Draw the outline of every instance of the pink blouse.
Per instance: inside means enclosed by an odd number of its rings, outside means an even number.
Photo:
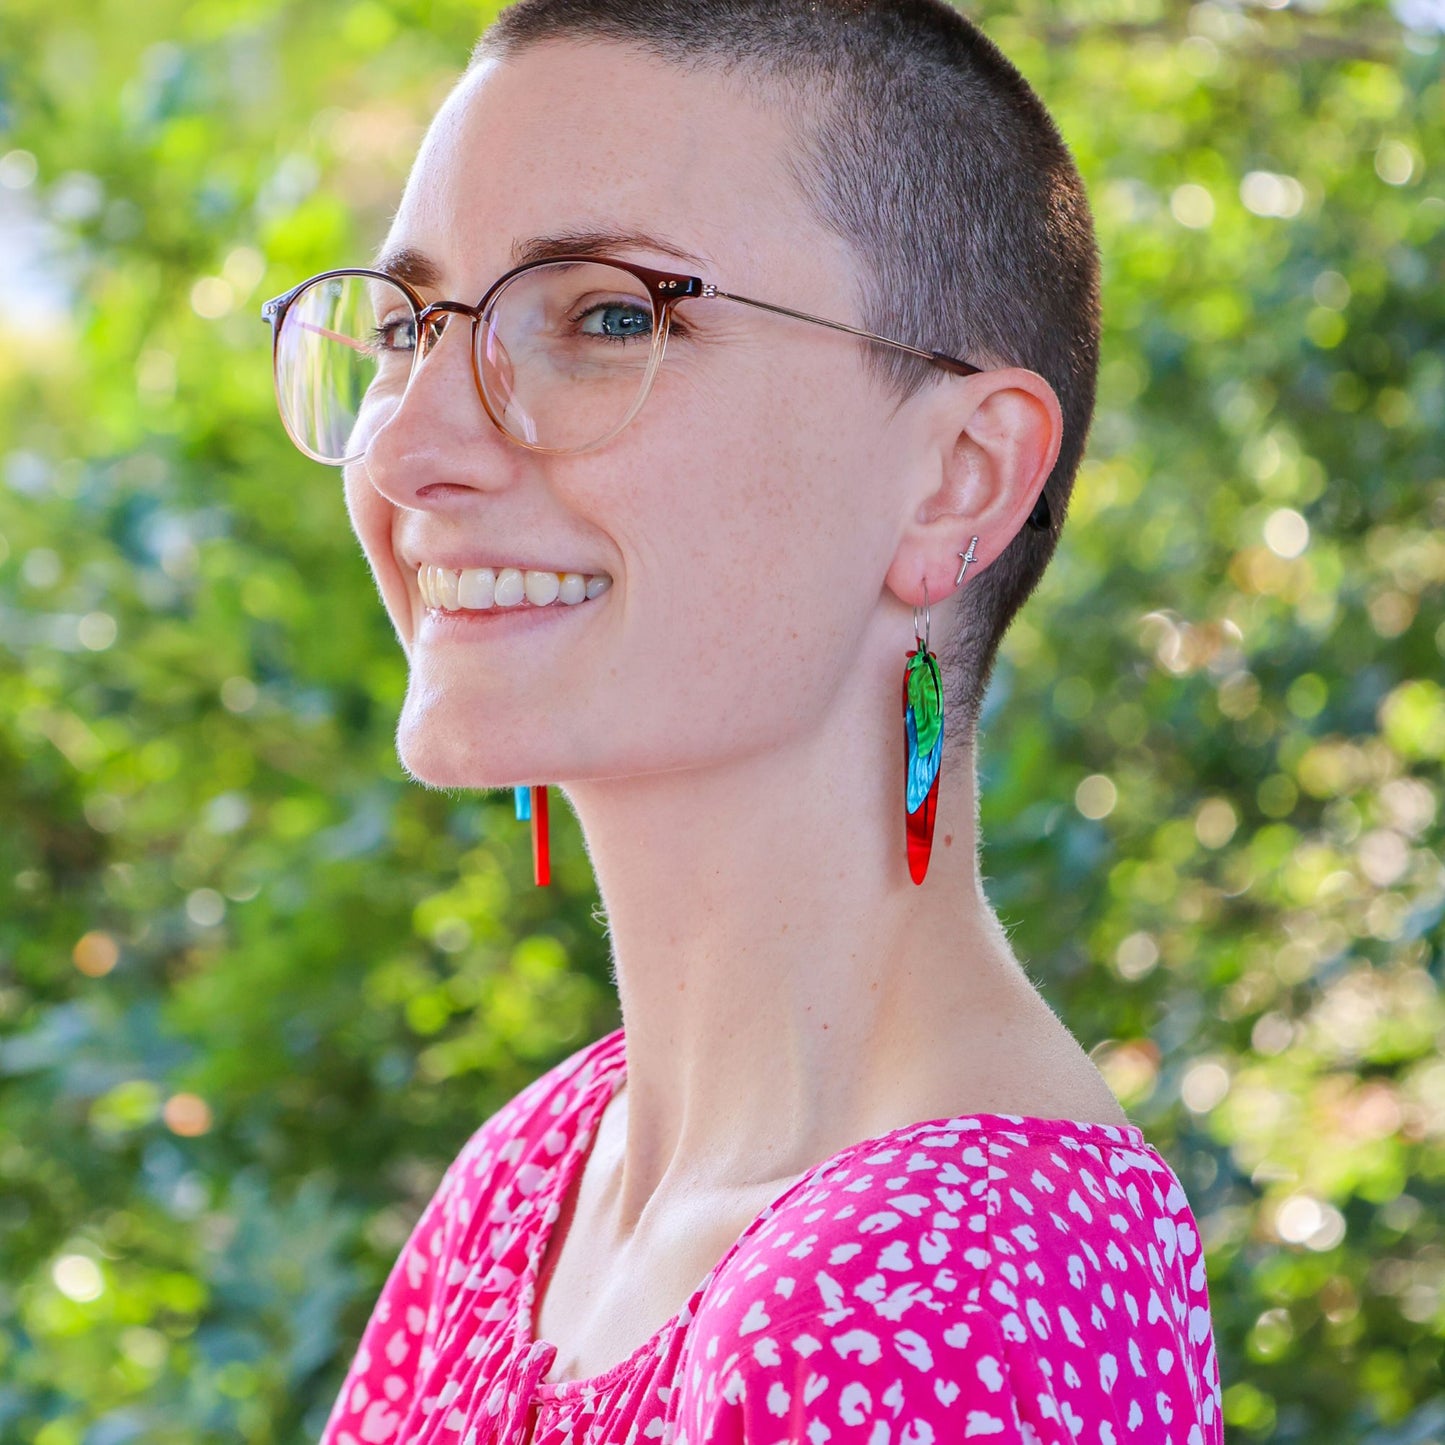
[[[751,1223],[672,1320],[615,1366],[587,1379],[545,1383],[556,1346],[533,1338],[532,1308],[546,1241],[626,1065],[621,1029],[587,1046],[537,1080],[477,1130],[447,1172],[386,1281],[323,1434],[322,1445],[683,1445],[781,1445],[786,1442],[922,1445],[976,1439],[1007,1445],[1222,1445],[1221,1393],[1199,1232],[1180,1182],[1139,1128],[985,1113],[919,1123],[853,1145],[809,1170]]]

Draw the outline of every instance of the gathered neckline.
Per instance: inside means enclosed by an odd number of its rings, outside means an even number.
[[[1108,1146],[1133,1148],[1158,1155],[1139,1126],[985,1112],[960,1114],[903,1125],[884,1134],[856,1141],[809,1168],[776,1196],[746,1226],[702,1280],[682,1307],[623,1359],[604,1370],[584,1377],[554,1381],[538,1378],[536,1396],[550,1401],[598,1393],[661,1355],[666,1342],[680,1326],[695,1317],[698,1303],[718,1274],[751,1237],[796,1191],[856,1154],[876,1152],[918,1133],[1017,1134],[1046,1137],[1070,1136]],[[625,1082],[625,1031],[619,1028],[596,1042],[581,1066],[594,1070],[580,1124],[563,1159],[559,1163],[546,1198],[538,1201],[538,1216],[544,1221],[529,1249],[521,1280],[514,1343],[518,1353],[533,1357],[545,1354],[544,1375],[556,1353],[555,1343],[535,1338],[534,1308],[541,1270],[571,1187],[578,1184],[604,1112]],[[549,1224],[545,1217],[557,1206]]]

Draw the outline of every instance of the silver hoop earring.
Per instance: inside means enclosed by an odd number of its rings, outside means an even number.
[[[922,626],[920,629],[920,609],[916,604],[913,609],[913,621],[916,643],[926,653],[929,648],[929,608],[926,579],[923,582]]]

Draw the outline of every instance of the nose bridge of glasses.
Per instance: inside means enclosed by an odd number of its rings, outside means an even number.
[[[441,336],[450,315],[455,314],[466,317],[475,323],[482,317],[480,308],[453,301],[442,300],[428,304],[417,313],[418,341],[424,351]]]

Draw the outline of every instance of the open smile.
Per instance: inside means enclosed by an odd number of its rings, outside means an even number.
[[[442,612],[501,610],[555,605],[574,606],[597,597],[610,588],[613,579],[607,574],[587,574],[579,572],[490,566],[457,569],[424,562],[417,567],[417,585],[424,605]]]

